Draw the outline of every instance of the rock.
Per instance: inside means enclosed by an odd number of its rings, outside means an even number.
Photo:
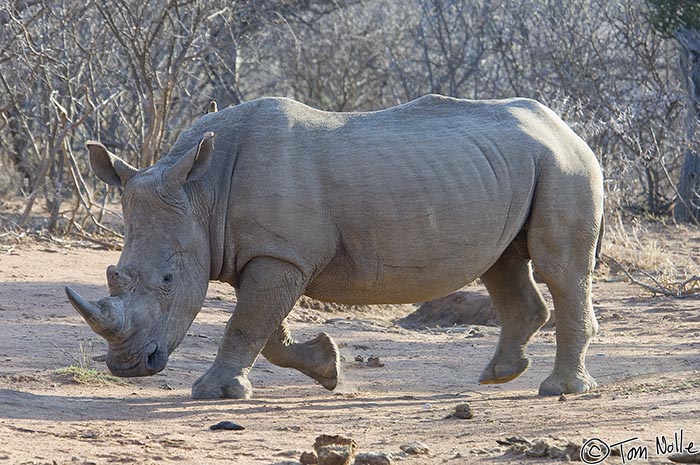
[[[404,452],[411,455],[426,455],[430,453],[430,450],[428,446],[421,442],[413,441],[400,446],[400,449]]]
[[[563,402],[568,400],[569,399],[565,396],[567,395],[561,394],[559,398],[558,397],[558,401]]]
[[[538,458],[551,458],[566,461],[576,461],[580,460],[581,446],[575,442],[564,440],[557,440],[549,438],[543,439],[538,438],[532,440],[516,437],[511,437],[504,440],[497,440],[497,443],[508,447],[505,455],[523,455],[527,457]]]
[[[368,452],[366,453],[362,453],[357,455],[355,459],[354,465],[393,465],[394,461],[391,453],[377,452]]]
[[[668,456],[668,459],[673,462],[680,463],[700,464],[700,452],[696,453],[684,454],[672,454]]]
[[[541,458],[549,456],[549,452],[550,446],[545,440],[541,439],[534,439],[527,450],[525,450],[525,455],[529,457]]]
[[[318,459],[318,465],[350,465],[357,451],[357,444],[352,438],[336,435],[319,435],[315,441],[314,446]]]
[[[458,404],[455,408],[453,415],[455,418],[462,419],[469,419],[473,418],[473,413],[469,404],[467,403],[461,403],[463,404]]]
[[[315,452],[303,452],[300,457],[299,461],[304,465],[314,465],[318,463],[318,458]]]
[[[210,426],[211,431],[212,430],[245,430],[245,427],[241,425],[234,423],[230,421],[223,421],[216,424]]]
[[[366,366],[369,367],[376,368],[380,367],[384,367],[384,363],[380,361],[379,357],[371,356],[367,359],[366,364]]]
[[[317,448],[318,458],[318,465],[350,465],[354,456],[354,451],[347,446],[341,445],[328,445]]]
[[[320,447],[330,445],[342,445],[347,446],[355,450],[358,448],[357,443],[351,438],[343,436],[337,435],[325,435],[325,434],[317,437],[314,444],[314,449],[318,449]]]

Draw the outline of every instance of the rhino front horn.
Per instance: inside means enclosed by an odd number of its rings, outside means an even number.
[[[112,338],[116,336],[122,328],[123,318],[123,310],[112,305],[108,305],[105,298],[98,302],[87,301],[76,292],[69,287],[65,287],[65,291],[69,301],[88,324],[97,334],[105,338]]]

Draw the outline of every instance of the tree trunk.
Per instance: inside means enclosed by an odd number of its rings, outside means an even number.
[[[675,35],[681,46],[680,64],[683,75],[684,86],[687,93],[687,103],[688,111],[686,123],[686,137],[687,149],[678,185],[678,196],[674,209],[674,219],[679,222],[700,224],[700,141],[698,135],[698,129],[700,114],[700,30],[694,29],[680,28]]]

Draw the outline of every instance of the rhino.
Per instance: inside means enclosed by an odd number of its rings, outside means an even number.
[[[107,366],[117,376],[146,376],[162,371],[200,310],[211,279],[233,285],[238,301],[211,367],[192,385],[192,399],[250,398],[252,390],[248,375],[259,353],[278,366],[295,368],[332,391],[339,377],[339,349],[325,332],[304,343],[293,339],[285,319],[300,296],[347,304],[415,303],[443,297],[480,277],[491,297],[502,323],[496,352],[480,376],[480,383],[504,383],[517,377],[530,366],[524,348],[533,334],[548,320],[550,312],[533,280],[532,263],[551,293],[556,314],[556,354],[552,373],[540,384],[539,394],[585,393],[597,385],[585,367],[585,353],[598,328],[591,299],[591,281],[603,223],[603,176],[594,152],[552,110],[530,99],[476,101],[429,95],[395,107],[373,112],[336,113],[318,110],[288,98],[263,98],[206,114],[179,135],[172,149],[150,168],[136,169],[96,142],[87,142],[91,165],[98,178],[111,185],[121,186],[125,239],[119,262],[106,269],[109,297],[90,302],[68,287],[67,298],[94,331],[108,341]]]

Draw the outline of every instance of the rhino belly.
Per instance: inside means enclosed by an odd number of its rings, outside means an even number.
[[[482,211],[466,208],[453,208],[438,212],[413,213],[402,219],[390,216],[390,220],[380,221],[375,217],[370,228],[356,227],[366,222],[356,221],[342,229],[335,257],[309,285],[306,294],[320,300],[352,304],[409,303],[431,300],[457,290],[476,279],[495,262],[522,227],[522,221],[517,219],[509,224],[507,215],[483,215]]]
[[[469,270],[471,263],[465,260],[462,267],[453,261],[449,263],[435,263],[428,268],[422,267],[384,265],[376,268],[374,274],[366,270],[350,270],[333,266],[329,267],[312,282],[305,294],[318,300],[355,305],[361,305],[393,303],[411,303],[427,301],[446,295],[459,289],[471,282],[480,274]]]

